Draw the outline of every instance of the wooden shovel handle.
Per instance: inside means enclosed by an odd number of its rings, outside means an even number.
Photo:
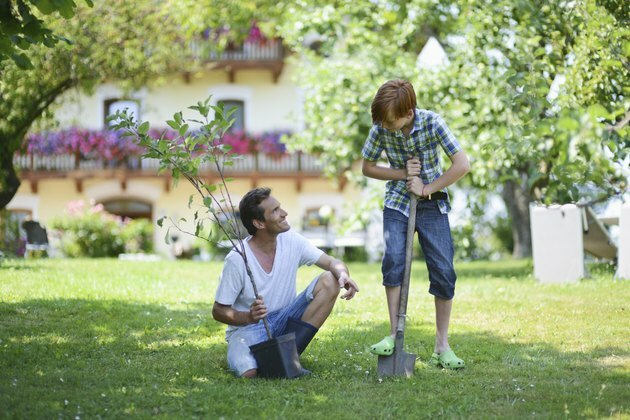
[[[410,201],[406,245],[405,270],[400,292],[400,297],[398,314],[397,331],[397,335],[403,332],[405,327],[407,305],[408,299],[413,251],[413,243],[415,232],[415,227],[417,203],[417,196],[410,192]]]

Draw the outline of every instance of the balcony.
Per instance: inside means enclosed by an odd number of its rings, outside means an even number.
[[[246,40],[241,44],[229,44],[225,50],[219,53],[215,51],[210,51],[208,47],[210,41],[206,40],[192,41],[191,48],[194,57],[203,62],[211,64],[215,68],[220,69],[224,69],[227,73],[230,83],[234,83],[236,72],[242,70],[255,69],[270,70],[274,83],[277,83],[283,69],[285,56],[286,51],[280,39],[276,38],[270,39],[262,39]]]
[[[134,178],[154,178],[159,177],[165,179],[165,189],[170,189],[171,177],[169,173],[158,174],[159,162],[155,159],[144,159],[138,156],[126,156],[122,159],[109,159],[94,157],[84,157],[78,152],[70,154],[46,155],[30,152],[15,155],[13,161],[15,167],[19,172],[19,176],[22,181],[30,182],[33,191],[37,193],[37,185],[40,180],[55,178],[66,178],[75,180],[78,193],[82,191],[82,184],[85,179],[96,178],[119,179],[124,190],[128,180]],[[302,183],[305,179],[315,179],[321,177],[322,169],[316,157],[299,152],[271,155],[260,152],[256,152],[236,158],[233,165],[225,168],[225,175],[236,179],[241,178],[249,179],[255,188],[262,179],[290,179],[295,181],[297,191],[301,191]],[[206,163],[201,170],[201,175],[209,181],[217,180],[221,177],[213,165]]]

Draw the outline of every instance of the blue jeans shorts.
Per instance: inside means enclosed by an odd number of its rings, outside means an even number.
[[[416,226],[420,245],[424,253],[430,281],[429,293],[437,297],[448,300],[454,297],[456,275],[453,264],[454,249],[449,222],[447,214],[441,214],[437,201],[419,200],[417,205]],[[383,214],[383,224],[385,248],[382,264],[383,286],[400,286],[404,275],[408,218],[398,211],[385,208]]]
[[[257,368],[257,364],[249,348],[249,346],[268,340],[263,321],[261,320],[256,324],[251,324],[236,330],[227,338],[228,344],[228,350],[227,355],[229,368],[235,372],[237,376],[242,376],[246,371]],[[288,318],[292,317],[300,319],[304,313],[307,307],[313,299],[313,291],[320,276],[317,276],[304,291],[299,294],[289,306],[270,313],[267,316],[268,323],[273,337],[281,335],[285,328]]]

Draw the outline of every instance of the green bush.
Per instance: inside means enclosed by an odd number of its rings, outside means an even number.
[[[455,259],[463,261],[497,259],[509,255],[513,248],[513,244],[510,219],[498,215],[494,220],[488,221],[481,217],[474,217],[457,226],[453,227],[452,232],[455,250]]]
[[[134,220],[125,222],[119,217],[107,213],[101,204],[86,206],[83,201],[69,203],[67,211],[67,215],[53,220],[51,226],[61,232],[61,251],[68,257],[113,257],[126,252],[148,252],[152,250],[152,228],[150,222],[145,220]]]
[[[22,256],[24,253],[25,243],[25,239],[22,234],[20,227],[20,219],[7,210],[3,208],[0,212],[0,255],[11,257]]]
[[[125,244],[125,253],[148,253],[153,252],[153,227],[151,221],[144,219],[134,219],[123,224],[121,233]]]

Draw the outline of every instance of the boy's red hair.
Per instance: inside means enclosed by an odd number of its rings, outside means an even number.
[[[416,105],[416,96],[413,87],[409,81],[403,79],[389,80],[379,88],[372,102],[371,108],[372,120],[374,124],[381,123],[390,119],[395,119],[405,117],[410,109],[415,111]]]

